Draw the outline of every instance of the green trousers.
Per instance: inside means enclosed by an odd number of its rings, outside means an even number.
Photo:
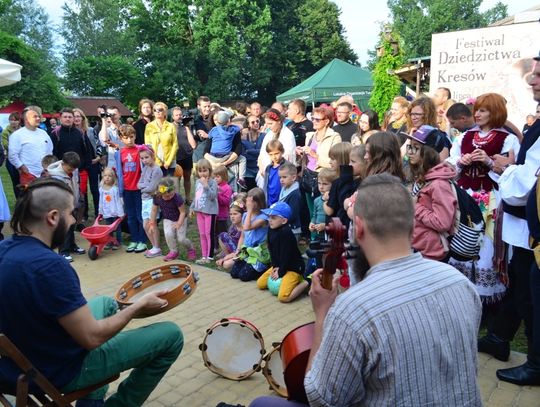
[[[129,369],[133,369],[127,378],[121,382],[116,393],[110,396],[105,402],[105,406],[141,406],[149,396],[161,379],[178,357],[183,347],[183,334],[177,325],[171,322],[161,322],[135,329],[121,332],[97,348],[90,351],[84,360],[80,374],[70,383],[61,390],[65,392],[70,392],[97,383]],[[118,308],[116,301],[108,297],[96,297],[88,302],[91,311],[96,319],[103,319],[117,312]],[[88,395],[86,399],[103,399],[109,386],[105,386]]]

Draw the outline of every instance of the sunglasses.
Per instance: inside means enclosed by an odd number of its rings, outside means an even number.
[[[162,108],[158,108],[154,109],[154,112],[158,112],[159,113],[164,112],[164,109]]]
[[[312,117],[312,121],[315,122],[319,122],[326,119],[322,118]]]

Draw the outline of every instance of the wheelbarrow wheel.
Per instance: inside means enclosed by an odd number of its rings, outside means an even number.
[[[97,246],[91,246],[88,251],[88,255],[91,261],[97,259],[98,255],[98,250]]]

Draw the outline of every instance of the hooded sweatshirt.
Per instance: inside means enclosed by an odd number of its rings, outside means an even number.
[[[73,193],[74,197],[74,207],[77,208],[79,203],[79,186],[78,179],[79,177],[78,170],[75,170],[71,175],[65,172],[62,166],[62,160],[50,164],[47,168],[48,173],[51,177],[59,180],[67,184],[71,189]]]
[[[415,208],[415,222],[412,239],[412,245],[414,249],[422,253],[424,257],[435,260],[439,260],[444,259],[448,251],[446,239],[442,234],[449,233],[453,230],[457,205],[456,192],[453,190],[454,186],[451,182],[457,175],[456,171],[450,166],[442,162],[429,170],[426,175],[426,184],[422,187],[418,193]]]
[[[219,157],[229,154],[232,150],[234,137],[239,132],[240,128],[234,125],[226,126],[218,125],[210,130],[209,137],[212,141],[210,152],[211,155]]]

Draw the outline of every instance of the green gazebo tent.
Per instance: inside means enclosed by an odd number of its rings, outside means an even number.
[[[373,86],[372,76],[370,72],[360,67],[350,64],[339,59],[334,59],[307,79],[289,90],[277,96],[277,100],[286,104],[295,99],[302,99],[308,104],[314,104],[318,102],[331,102],[344,95],[349,94],[354,98],[355,102],[362,111],[367,109]]]

